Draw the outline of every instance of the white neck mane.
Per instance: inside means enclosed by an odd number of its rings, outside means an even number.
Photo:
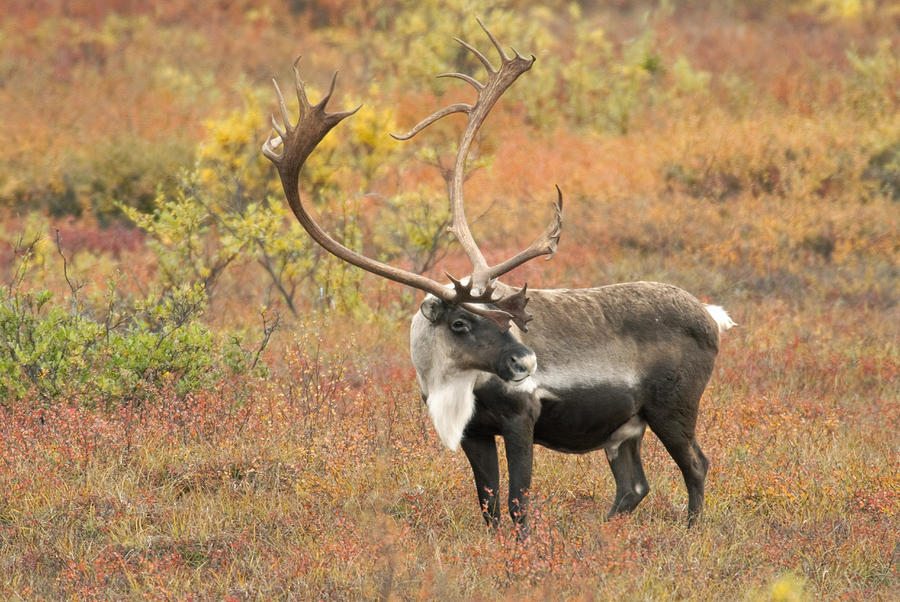
[[[479,372],[475,371],[467,371],[452,376],[449,380],[438,383],[431,383],[428,388],[427,401],[428,410],[434,424],[435,429],[444,445],[454,452],[458,448],[465,428],[474,413],[475,401],[473,391]]]

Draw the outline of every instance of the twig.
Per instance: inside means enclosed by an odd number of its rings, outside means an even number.
[[[68,274],[68,261],[62,249],[61,235],[60,230],[56,227],[56,244],[59,255],[62,257],[63,263],[63,274],[71,293],[71,308],[74,313],[77,308],[77,295],[79,290],[85,286],[85,282],[79,283],[73,283]]]
[[[260,312],[263,323],[263,331],[264,337],[256,351],[250,367],[251,370],[255,368],[260,358],[261,354],[267,346],[272,335],[279,325],[281,318],[280,314],[276,310],[274,322],[269,323],[264,312]]]

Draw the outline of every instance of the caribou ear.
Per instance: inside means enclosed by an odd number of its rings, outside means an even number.
[[[420,310],[425,317],[431,322],[435,322],[441,318],[446,310],[446,305],[442,300],[430,295],[425,298],[420,307]]]

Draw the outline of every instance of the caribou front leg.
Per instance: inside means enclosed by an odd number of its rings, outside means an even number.
[[[527,515],[533,464],[533,438],[534,420],[529,416],[522,414],[506,420],[503,426],[503,436],[505,444],[509,476],[509,492],[508,503],[510,515],[515,525],[518,539],[525,539],[528,535]]]
[[[500,519],[499,486],[499,469],[496,443],[493,436],[481,435],[471,436],[467,435],[461,440],[461,445],[471,465],[473,471],[479,502],[483,516],[488,526],[497,529]]]

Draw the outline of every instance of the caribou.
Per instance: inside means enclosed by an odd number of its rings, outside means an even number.
[[[317,145],[332,128],[360,108],[330,114],[325,108],[335,89],[336,72],[327,95],[315,105],[309,102],[296,60],[293,74],[300,109],[297,124],[292,124],[279,84],[274,82],[282,123],[272,117],[273,131],[261,150],[275,165],[292,212],[315,242],[342,260],[367,271],[427,293],[410,325],[410,350],[418,384],[440,441],[452,451],[462,447],[472,469],[481,510],[487,524],[496,528],[501,521],[497,436],[503,438],[508,469],[508,511],[518,530],[525,533],[535,443],[559,452],[579,454],[604,449],[616,485],[609,517],[633,511],[650,490],[641,461],[641,443],[648,425],[681,470],[688,494],[687,521],[690,527],[701,514],[708,462],[695,438],[699,403],[713,369],[721,332],[735,324],[720,306],[705,305],[682,289],[664,283],[630,282],[580,289],[536,290],[502,284],[498,279],[529,260],[556,253],[562,225],[562,193],[558,187],[549,226],[528,248],[491,267],[473,239],[464,211],[463,185],[468,152],[484,120],[498,99],[536,60],[513,51],[510,55],[479,19],[479,23],[499,55],[499,67],[468,42],[453,38],[481,62],[487,74],[484,82],[464,73],[446,73],[439,76],[460,79],[475,89],[475,103],[450,104],[427,117],[398,139],[409,139],[438,120],[459,112],[467,117],[447,186],[452,218],[450,230],[473,265],[470,275],[444,283],[367,257],[334,240],[313,218],[299,197],[298,172]]]

